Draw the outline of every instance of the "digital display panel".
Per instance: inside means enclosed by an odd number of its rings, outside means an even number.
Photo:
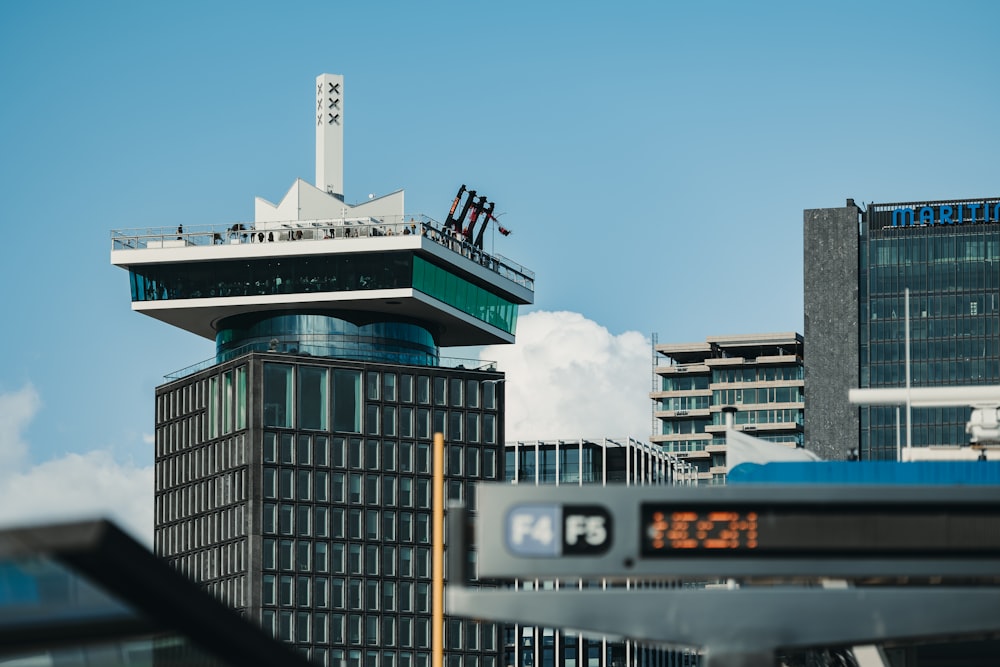
[[[685,506],[657,503],[641,503],[640,508],[641,521],[640,554],[644,557],[668,557],[729,555],[793,556],[814,555],[981,556],[1000,553],[1000,512],[980,510],[973,507],[944,511],[940,508],[903,506],[876,510],[862,506],[817,506],[813,508],[797,505],[737,504],[729,508],[719,505]]]

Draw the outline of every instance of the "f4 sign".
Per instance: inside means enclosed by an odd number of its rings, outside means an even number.
[[[552,558],[577,555],[594,556],[607,552],[613,542],[611,513],[600,505],[569,505],[545,503],[516,505],[507,512],[505,523],[505,541],[507,549],[513,556]]]

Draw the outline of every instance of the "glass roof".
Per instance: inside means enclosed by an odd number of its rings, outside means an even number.
[[[0,530],[0,667],[90,667],[147,666],[168,667],[261,666],[305,667],[309,663],[179,574],[109,522],[87,522]]]

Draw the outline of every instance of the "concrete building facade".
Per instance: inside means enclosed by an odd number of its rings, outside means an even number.
[[[701,343],[672,343],[655,345],[653,402],[656,431],[649,441],[662,447],[664,451],[693,466],[696,479],[702,483],[724,484],[726,474],[725,407],[735,408],[734,427],[762,439],[795,447],[802,447],[804,399],[803,362],[804,344],[802,334],[780,333],[709,337]]]

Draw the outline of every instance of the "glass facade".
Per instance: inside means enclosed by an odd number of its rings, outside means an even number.
[[[467,314],[509,333],[514,333],[517,319],[517,305],[504,299],[457,276],[450,272],[419,257],[413,259],[413,287]]]
[[[359,324],[324,313],[298,313],[262,312],[227,318],[219,323],[216,338],[216,356],[220,362],[251,351],[267,351],[335,358],[429,366],[438,365],[439,351],[432,334],[427,328],[418,324],[398,321]]]
[[[957,204],[933,207],[931,219],[924,224],[894,226],[892,210],[907,206],[919,211],[932,209],[921,205],[872,205],[862,229],[858,277],[859,299],[859,353],[861,387],[905,387],[905,289],[910,292],[911,384],[916,387],[991,384],[1000,383],[1000,227],[994,222],[957,224],[932,218],[943,209],[959,210]],[[912,445],[966,444],[967,408],[931,409],[913,409]],[[861,407],[861,458],[896,460],[896,407]]]
[[[409,288],[418,290],[479,320],[509,333],[515,333],[518,305],[410,252],[339,255],[289,256],[234,261],[188,262],[138,265],[130,267],[131,299],[135,301],[283,295],[325,292],[338,292]]]
[[[505,454],[505,475],[508,482],[525,482],[535,484],[586,484],[599,483],[664,484],[671,479],[670,458],[661,449],[632,440],[605,439],[551,442],[507,443]]]
[[[0,665],[7,667],[152,667],[156,666],[245,667],[252,665],[280,665],[284,667],[309,667],[310,663],[275,641],[264,637],[252,624],[233,616],[224,605],[205,593],[191,589],[189,582],[108,520],[0,528]]]
[[[136,301],[292,294],[401,288],[410,286],[412,270],[412,253],[368,253],[346,255],[292,256],[257,258],[236,261],[188,262],[139,265],[130,267],[131,300]]]
[[[334,666],[430,667],[431,499],[431,430],[414,423],[422,412],[437,415],[446,435],[446,493],[476,510],[475,482],[501,479],[502,404],[497,394],[497,374],[466,370],[364,363],[255,352],[157,389],[156,552],[281,640],[289,642],[319,664]],[[446,656],[457,664],[496,667],[503,633],[497,624],[447,618],[445,633]],[[252,415],[225,433],[223,414]],[[234,391],[225,392],[226,376],[233,377]]]

